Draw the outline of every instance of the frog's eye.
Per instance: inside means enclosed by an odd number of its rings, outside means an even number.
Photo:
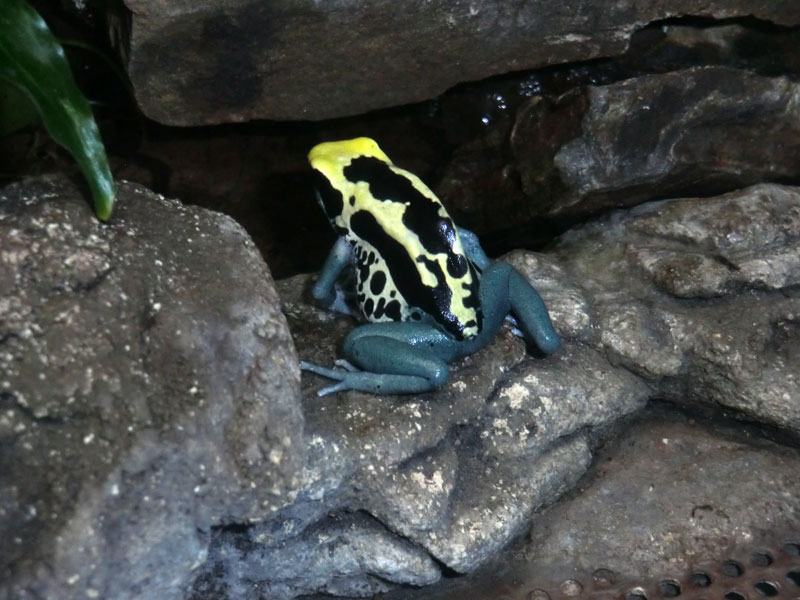
[[[327,217],[332,221],[342,213],[344,206],[343,196],[341,192],[334,187],[326,176],[315,168],[312,172],[313,183],[317,199],[324,211]]]

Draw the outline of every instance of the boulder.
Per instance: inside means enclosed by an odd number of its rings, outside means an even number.
[[[228,217],[165,199],[137,185],[119,182],[117,212],[108,224],[97,222],[81,190],[63,177],[50,176],[11,185],[0,191],[0,440],[0,597],[18,600],[38,598],[179,598],[195,567],[206,559],[211,529],[222,524],[262,520],[294,498],[304,457],[303,420],[299,402],[299,372],[294,348],[267,267],[244,231]]]
[[[203,0],[186,6],[149,0],[124,0],[131,13],[128,69],[139,105],[148,117],[165,124],[187,126],[263,119],[298,120],[334,118],[433,98],[459,82],[472,81],[503,73],[623,53],[633,32],[652,21],[692,15],[722,19],[749,16],[783,25],[800,24],[800,10],[794,0],[714,0],[701,5],[691,0],[677,0],[652,2],[584,0],[566,5],[554,5],[548,0],[525,2],[482,0],[455,3],[438,0],[410,5],[384,0],[321,3],[310,0],[283,0],[266,3],[247,0]]]

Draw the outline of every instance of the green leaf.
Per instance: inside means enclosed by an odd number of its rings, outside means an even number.
[[[105,221],[111,216],[115,198],[115,188],[102,142],[88,102],[75,84],[62,49],[43,20],[25,0],[0,0],[0,77],[13,84],[25,93],[36,106],[45,127],[54,140],[66,148],[75,158],[88,182],[94,199],[94,207],[98,218]]]
[[[13,86],[6,86],[0,89],[0,137],[7,135],[32,124],[38,123],[39,117],[36,108],[26,95]]]

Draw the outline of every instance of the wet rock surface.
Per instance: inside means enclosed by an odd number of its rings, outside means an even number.
[[[196,125],[257,119],[318,119],[338,117],[433,98],[457,83],[525,69],[623,53],[634,30],[652,21],[696,14],[720,19],[747,16],[786,26],[800,24],[800,10],[792,0],[777,0],[710,2],[701,7],[689,0],[647,3],[583,0],[565,9],[543,1],[525,3],[478,1],[468,3],[432,2],[408,6],[382,0],[321,5],[310,0],[255,3],[244,0],[206,0],[185,10],[149,0],[126,0],[132,15],[129,71],[140,106],[149,117],[170,125]]]
[[[498,230],[515,221],[517,229],[541,228],[544,223],[570,223],[624,206],[632,206],[646,201],[690,195],[715,195],[761,182],[796,182],[800,150],[800,131],[797,127],[800,93],[796,78],[767,76],[724,66],[707,66],[632,77],[603,85],[588,85],[570,88],[560,95],[538,95],[520,105],[511,124],[499,123],[489,135],[458,147],[437,189],[445,202],[465,217],[465,226],[475,225],[480,231]],[[668,68],[670,52],[657,56],[658,44],[651,44],[650,69]],[[706,43],[722,37],[726,28],[706,33]],[[757,68],[759,55],[741,61]],[[628,66],[634,72],[644,66],[638,63]]]
[[[209,559],[194,589],[199,594],[215,571],[225,571],[225,597],[258,597],[258,590],[269,589],[273,597],[288,598],[305,593],[331,593],[333,581],[338,594],[360,596],[393,589],[400,584],[424,585],[439,579],[442,568],[465,573],[484,561],[524,528],[527,516],[571,487],[588,466],[590,455],[587,438],[573,430],[558,431],[525,449],[494,443],[494,429],[499,428],[511,435],[529,435],[534,422],[514,423],[515,431],[504,426],[500,408],[495,416],[485,416],[486,399],[513,365],[526,360],[523,342],[506,330],[486,349],[460,362],[458,371],[442,390],[419,398],[379,397],[354,392],[319,399],[314,393],[325,382],[315,377],[304,377],[304,407],[309,450],[304,486],[296,503],[268,521],[242,531],[220,531],[210,546]],[[278,282],[300,356],[326,364],[336,355],[336,348],[354,322],[314,308],[302,300],[309,283],[307,276]],[[269,555],[289,548],[294,556],[314,556],[300,578],[294,570],[243,568],[253,555]],[[348,558],[316,552],[321,539],[340,539],[342,523],[351,522],[356,515],[370,515],[369,527],[358,526],[358,519],[348,526]],[[610,408],[620,415],[642,405],[642,387]],[[588,387],[595,373],[588,372],[573,385]],[[405,548],[406,564],[392,558],[397,547]],[[352,571],[351,559],[361,565],[360,571]],[[421,565],[410,573],[408,561]],[[553,378],[563,367],[553,366]],[[375,560],[384,567],[376,572]]]
[[[146,114],[169,123],[208,123],[261,117],[314,119],[429,98],[456,82],[535,65],[555,66],[458,87],[439,99],[404,109],[337,121],[176,130],[150,124],[141,162],[118,156],[115,171],[243,219],[276,273],[317,269],[332,235],[307,184],[305,152],[317,141],[371,134],[400,165],[434,184],[449,159],[438,190],[459,224],[498,235],[496,249],[549,246],[546,253],[516,251],[506,256],[543,294],[566,345],[547,360],[533,357],[507,327],[483,350],[456,363],[444,389],[421,397],[374,397],[356,392],[317,399],[323,379],[297,372],[296,357],[329,366],[355,321],[319,311],[307,302],[308,275],[280,281],[276,287],[249,239],[231,220],[122,184],[119,215],[107,227],[96,223],[78,191],[63,179],[37,179],[0,193],[0,598],[73,597],[289,600],[307,594],[365,597],[434,585],[432,594],[541,599],[534,584],[554,598],[618,585],[621,598],[648,576],[690,583],[678,570],[752,540],[779,548],[769,536],[797,524],[797,441],[800,430],[800,250],[798,107],[799,39],[799,8],[787,0],[702,5],[703,16],[753,16],[722,23],[692,18],[697,3],[579,3],[565,11],[536,1],[521,8],[498,3],[286,3],[204,2],[185,7],[129,0],[134,13],[131,73]],[[531,526],[531,534],[499,563],[491,559]],[[652,583],[640,586],[646,598],[671,595]],[[489,563],[490,577],[458,579]],[[722,412],[725,428],[702,419]],[[279,307],[281,303],[297,347],[296,354]],[[709,598],[731,591],[711,586]],[[759,441],[772,434],[786,445]]]
[[[0,544],[0,598],[178,598],[194,567],[205,559],[212,525],[258,519],[292,501],[304,457],[303,420],[298,401],[299,375],[295,354],[268,270],[244,231],[228,217],[166,200],[134,184],[119,183],[118,210],[109,225],[99,224],[80,189],[60,176],[13,184],[0,192]]]
[[[614,85],[588,88],[588,109],[583,117],[581,137],[561,147],[554,158],[554,164],[582,211],[636,204],[645,199],[681,196],[691,189],[696,193],[711,193],[733,189],[762,181],[780,181],[795,175],[794,165],[800,160],[800,130],[797,125],[800,108],[800,86],[787,78],[768,78],[722,67],[705,67],[632,79]],[[568,212],[570,207],[562,201],[547,211],[556,214]],[[523,184],[532,175],[522,171]]]

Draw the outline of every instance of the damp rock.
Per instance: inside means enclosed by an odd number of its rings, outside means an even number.
[[[219,530],[194,590],[204,590],[213,572],[237,573],[235,581],[247,580],[252,589],[280,590],[281,598],[312,593],[332,593],[331,582],[351,581],[346,595],[370,595],[376,592],[371,569],[343,575],[335,557],[315,553],[313,564],[293,575],[237,564],[254,556],[271,556],[282,547],[300,556],[311,555],[319,535],[336,537],[340,521],[330,519],[332,514],[369,515],[379,527],[387,548],[361,541],[362,535],[372,539],[376,530],[349,529],[348,538],[353,548],[369,548],[369,557],[393,565],[390,549],[397,539],[406,541],[449,570],[462,573],[471,572],[524,530],[530,516],[572,487],[591,463],[591,440],[582,432],[620,418],[642,407],[651,390],[628,371],[611,365],[599,353],[574,349],[542,361],[528,356],[523,342],[506,326],[488,347],[454,364],[452,376],[443,389],[418,397],[374,396],[353,391],[319,399],[315,393],[326,381],[309,373],[303,380],[303,404],[309,443],[303,486],[294,503],[262,523],[245,527],[245,532]],[[317,309],[308,301],[309,276],[300,276],[277,283],[300,357],[324,365],[337,356],[342,339],[357,324],[350,318]],[[563,269],[545,256],[526,254],[525,261],[535,274],[531,278],[552,308],[555,320],[563,319],[563,330],[577,335],[590,326],[589,308],[579,287],[570,282]],[[431,580],[429,573],[415,569],[413,580],[404,570],[387,571],[380,576],[385,590]],[[569,394],[570,403],[553,400]],[[597,385],[599,376],[608,384]]]
[[[784,585],[792,585],[791,578],[782,578],[797,561],[795,541],[800,533],[800,453],[797,449],[767,441],[759,430],[720,418],[695,421],[661,406],[618,429],[596,452],[595,462],[580,486],[580,494],[571,495],[532,518],[529,533],[469,577],[444,580],[420,592],[404,591],[393,596],[399,600],[458,598],[476,600],[498,594],[500,588],[506,598],[540,600],[570,596],[624,597],[637,590],[644,597],[692,596],[717,590],[720,597],[748,592],[748,597],[757,595],[759,586],[775,580],[776,566]]]
[[[405,539],[451,571],[469,574],[524,531],[530,518],[574,485],[591,463],[596,439],[658,397],[694,408],[703,404],[789,431],[800,432],[800,415],[790,399],[797,397],[797,351],[793,327],[800,305],[796,295],[799,189],[767,183],[715,198],[687,198],[647,204],[570,231],[548,255],[517,251],[505,257],[539,289],[566,344],[558,353],[543,360],[526,354],[523,343],[504,328],[487,348],[453,365],[451,378],[442,390],[418,397],[376,397],[354,391],[319,400],[314,394],[326,381],[309,373],[303,379],[303,403],[310,442],[305,482],[296,502],[271,519],[248,530],[248,553],[273,553],[277,547],[292,547],[296,553],[311,552],[306,531],[322,532],[334,526],[330,514],[366,514],[382,527],[385,540]],[[358,323],[314,308],[307,300],[308,277],[301,276],[278,283],[300,357],[323,364],[332,362],[346,333]],[[263,575],[258,586],[279,586],[283,594],[328,593],[323,574],[336,572],[334,563],[321,556],[305,580]],[[371,594],[376,590],[357,578],[347,594]],[[212,546],[213,556],[228,555],[216,549],[237,545],[222,534]],[[399,574],[382,578],[393,589],[404,584]]]
[[[425,396],[395,397],[349,392],[319,399],[315,393],[327,381],[309,373],[298,383],[297,358],[330,365],[355,320],[315,308],[308,298],[309,275],[277,282],[285,323],[267,272],[245,235],[230,220],[154,197],[139,187],[122,184],[120,212],[108,226],[95,222],[85,201],[62,179],[43,179],[6,189],[1,223],[7,230],[0,276],[21,300],[4,301],[0,361],[13,378],[3,389],[0,430],[12,452],[3,455],[2,524],[8,529],[5,585],[38,584],[44,595],[78,590],[125,598],[134,592],[207,600],[272,598],[283,600],[316,593],[354,597],[432,584],[446,574],[473,572],[522,533],[543,507],[553,505],[587,473],[597,442],[655,398],[665,399],[693,410],[704,405],[798,435],[798,356],[800,189],[766,183],[716,197],[666,200],[627,209],[566,233],[548,254],[517,251],[505,257],[541,292],[565,346],[549,358],[533,357],[506,324],[489,346],[455,363],[446,386]],[[64,324],[82,350],[62,357]],[[38,505],[44,489],[58,489],[57,502]],[[47,511],[63,515],[63,525],[37,520]],[[67,546],[38,543],[61,536]],[[298,352],[292,350],[287,321]]]
[[[571,61],[583,60],[623,53],[634,30],[652,21],[692,15],[722,19],[749,16],[786,26],[800,24],[800,10],[790,0],[717,0],[704,4],[701,11],[693,0],[675,0],[667,6],[626,1],[610,5],[593,0],[581,0],[566,10],[555,10],[547,0],[523,3],[483,0],[466,3],[435,1],[408,6],[385,0],[342,4],[324,4],[308,0],[255,3],[244,0],[211,0],[184,10],[149,0],[126,0],[131,13],[128,70],[141,108],[148,117],[165,124],[186,126],[258,119],[327,119],[429,99],[460,82],[478,80],[493,75]]]
[[[61,176],[26,180],[0,190],[0,443],[0,596],[7,598],[181,598],[194,569],[206,559],[211,529],[225,523],[261,520],[291,500],[299,483],[304,454],[297,359],[269,272],[248,236],[228,217],[162,198],[137,185],[119,182],[116,213],[106,225],[97,221],[82,190]]]
[[[681,71],[639,77],[604,86],[587,86],[585,95],[567,103],[569,120],[577,116],[571,110],[582,112],[580,135],[553,146],[552,169],[561,186],[560,192],[551,192],[536,210],[546,216],[567,216],[640,203],[649,200],[693,194],[713,195],[764,181],[782,181],[794,177],[800,156],[800,85],[786,77],[763,77],[747,71],[721,67],[700,67]],[[518,119],[514,141],[523,189],[528,197],[536,199],[540,183],[546,179],[538,161],[528,161],[526,157],[541,154],[536,145],[539,116],[526,115],[523,108]],[[529,119],[533,128],[530,138],[524,130]],[[530,109],[536,112],[539,105],[532,102]]]
[[[595,74],[576,75],[569,86],[553,75],[536,95],[509,108],[510,114],[489,125],[483,133],[458,145],[435,190],[466,227],[497,238],[502,231],[504,242],[513,246],[545,243],[569,225],[610,210],[647,201],[691,195],[715,195],[762,182],[790,182],[796,179],[796,166],[800,160],[800,88],[795,78],[775,76],[774,54],[750,48],[760,42],[765,49],[799,43],[796,31],[772,37],[736,25],[706,29],[670,27],[663,33],[648,29],[639,37],[665,36],[663,40],[640,40],[641,49],[597,66]],[[747,69],[718,66],[684,67],[694,61],[721,61],[727,58]],[[612,78],[611,84],[591,79]]]
[[[753,23],[746,25],[740,23],[711,21],[706,23],[664,23],[657,27],[646,28],[633,35],[631,48],[619,58],[625,67],[632,70],[663,72],[683,69],[690,66],[709,65],[718,65],[750,70],[763,75],[778,75],[800,71],[800,57],[792,51],[800,40],[800,33],[794,28],[760,27]]]
[[[618,585],[642,585],[649,589],[655,588],[656,578],[685,580],[688,569],[701,563],[715,583],[740,588],[753,585],[751,551],[781,545],[800,522],[800,452],[759,438],[757,432],[721,424],[709,428],[671,417],[640,422],[599,452],[597,476],[588,481],[581,495],[565,501],[534,522],[524,553],[535,558],[538,572],[564,572],[588,574],[600,566],[613,572]],[[720,564],[733,555],[742,562],[744,578],[736,579],[722,576]]]

